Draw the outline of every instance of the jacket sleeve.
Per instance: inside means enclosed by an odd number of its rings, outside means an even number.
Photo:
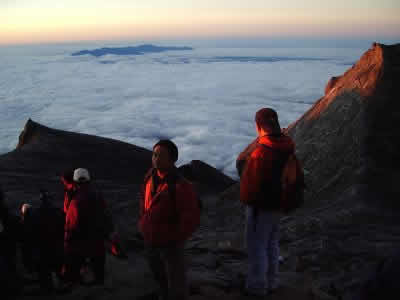
[[[61,177],[61,180],[64,186],[64,213],[66,214],[68,210],[68,207],[70,203],[72,195],[73,189],[73,184],[68,182],[64,177]]]
[[[79,222],[80,216],[80,208],[78,207],[76,199],[72,199],[66,213],[65,235],[65,241],[68,241],[74,239],[79,229],[80,225],[80,220]]]
[[[246,163],[246,162],[253,151],[257,146],[258,142],[258,138],[248,145],[244,151],[237,157],[236,163],[236,167],[239,177],[241,176]]]
[[[245,169],[243,171],[242,176],[240,182],[240,196],[241,202],[246,203],[252,203],[254,204],[266,197],[266,195],[263,195],[264,190],[263,187],[271,178],[271,173],[272,163],[271,156],[267,155],[262,155],[260,151],[256,150],[249,158],[246,165]]]
[[[136,201],[140,202],[139,203],[139,214],[138,223],[137,227],[139,232],[142,233],[141,230],[141,220],[144,214],[145,199],[146,185],[144,182],[141,186],[139,191],[136,196]]]
[[[179,189],[177,189],[176,200],[176,204],[179,211],[179,227],[178,240],[183,241],[189,238],[199,225],[200,221],[200,213],[199,200],[197,195],[192,184],[190,183],[179,184]]]

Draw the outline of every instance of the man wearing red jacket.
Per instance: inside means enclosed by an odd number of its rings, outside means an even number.
[[[160,287],[160,298],[164,300],[180,300],[187,299],[186,279],[184,261],[184,243],[192,234],[199,224],[200,214],[199,202],[196,194],[193,185],[179,174],[175,165],[178,158],[178,148],[171,140],[162,140],[154,145],[152,160],[153,167],[146,176],[142,192],[139,225],[139,231],[142,233],[147,250],[147,256],[149,264],[154,276]]]
[[[294,144],[290,137],[282,134],[277,114],[272,108],[263,108],[256,113],[255,121],[258,138],[246,148],[239,156],[237,160],[237,167],[240,177],[240,201],[247,205],[247,226],[246,235],[249,266],[245,293],[250,295],[264,297],[267,293],[276,289],[278,284],[277,280],[279,252],[279,224],[281,216],[281,179],[283,168],[290,154],[294,153]]]
[[[73,180],[74,182],[74,189],[69,203],[66,209],[65,236],[64,237],[65,265],[65,276],[68,281],[77,282],[80,280],[80,271],[86,260],[90,260],[91,265],[93,269],[95,277],[93,284],[104,284],[105,250],[104,242],[105,238],[104,228],[105,218],[105,203],[101,193],[92,186],[88,170],[81,168],[74,170]]]

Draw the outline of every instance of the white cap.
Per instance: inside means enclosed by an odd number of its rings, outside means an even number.
[[[74,171],[73,178],[74,182],[86,182],[90,181],[90,176],[88,170],[83,168],[79,168]]]

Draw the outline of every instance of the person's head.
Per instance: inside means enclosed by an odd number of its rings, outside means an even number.
[[[23,203],[20,208],[20,215],[22,220],[26,219],[25,218],[30,212],[32,208],[32,205],[31,205],[27,203]]]
[[[279,122],[277,113],[274,109],[270,108],[263,108],[258,111],[257,112],[255,116],[256,127],[257,131],[260,136],[266,134],[280,134],[281,130]]]
[[[88,170],[84,168],[79,168],[75,170],[73,174],[73,181],[78,184],[85,184],[90,182],[90,175]]]
[[[172,141],[168,140],[161,140],[153,146],[152,164],[154,168],[163,171],[167,171],[174,167],[175,163],[178,159],[178,149],[176,145]]]

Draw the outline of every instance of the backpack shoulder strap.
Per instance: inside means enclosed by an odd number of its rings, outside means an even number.
[[[274,151],[276,152],[277,150],[272,147],[265,145],[266,144],[257,143],[257,147],[260,146],[269,150]]]
[[[153,174],[154,172],[154,168],[150,168],[146,173],[144,177],[143,183],[146,184],[147,182]]]

